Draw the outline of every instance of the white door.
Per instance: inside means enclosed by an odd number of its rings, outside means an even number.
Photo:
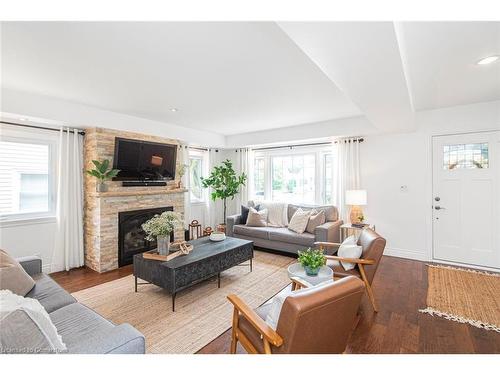
[[[441,136],[433,137],[433,195],[432,200],[433,222],[433,259],[481,266],[500,268],[500,188],[499,184],[500,168],[500,131],[479,133]]]

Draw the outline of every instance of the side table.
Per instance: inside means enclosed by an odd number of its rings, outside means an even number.
[[[355,234],[362,231],[363,229],[368,228],[375,230],[375,225],[368,224],[364,224],[363,227],[354,226],[350,223],[345,223],[340,226],[340,242],[342,242],[348,237],[350,232],[354,234]]]

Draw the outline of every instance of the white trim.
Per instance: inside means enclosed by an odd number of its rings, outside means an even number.
[[[56,215],[48,215],[46,216],[23,218],[0,221],[0,228],[4,228],[20,226],[32,225],[36,225],[52,223],[56,223]]]
[[[435,263],[460,267],[466,267],[481,270],[487,271],[498,272],[500,271],[500,268],[488,267],[471,264],[447,261],[435,258],[432,258],[431,261]]]
[[[428,255],[428,251],[427,250],[421,251],[416,251],[407,249],[395,248],[388,248],[386,247],[384,251],[384,256],[389,256],[407,259],[422,261],[429,261],[430,259]]]

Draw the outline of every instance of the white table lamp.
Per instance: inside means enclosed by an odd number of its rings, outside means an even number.
[[[361,207],[362,206],[367,204],[367,194],[366,190],[347,190],[345,200],[346,204],[351,206],[350,219],[351,223],[361,223],[364,221],[360,219],[364,216]]]

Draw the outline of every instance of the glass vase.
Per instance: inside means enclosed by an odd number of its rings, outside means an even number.
[[[157,236],[157,250],[159,255],[163,255],[165,256],[169,254],[170,242],[170,238],[169,234],[164,236]]]

